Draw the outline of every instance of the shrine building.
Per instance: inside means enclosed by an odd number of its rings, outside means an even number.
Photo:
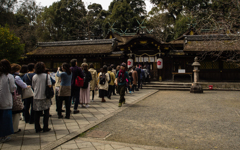
[[[202,58],[200,62],[201,65],[200,70],[200,81],[240,81],[240,71],[236,65],[225,61],[222,57],[217,58],[210,55],[206,55],[206,53],[213,52],[220,53],[226,56],[228,51],[232,51],[236,52],[240,51],[239,41],[232,43],[232,37],[225,34],[221,35],[218,34],[214,35],[196,35],[193,29],[190,29],[176,40],[169,42],[162,42],[155,38],[152,34],[148,33],[143,34],[137,33],[122,33],[110,31],[104,39],[90,40],[63,41],[51,42],[39,42],[36,49],[26,54],[26,58],[22,63],[26,64],[31,62],[35,63],[42,60],[50,70],[55,71],[64,62],[70,62],[71,59],[76,58],[80,65],[85,57],[88,63],[93,63],[96,69],[100,68],[104,65],[109,65],[113,64],[118,65],[131,59],[134,65],[139,64],[143,66],[146,62],[150,67],[151,80],[159,80],[160,78],[164,81],[172,81],[177,78],[191,82],[193,69],[192,64],[194,60],[194,57],[198,56]],[[160,69],[157,65],[162,66]],[[160,60],[159,64],[156,63]]]

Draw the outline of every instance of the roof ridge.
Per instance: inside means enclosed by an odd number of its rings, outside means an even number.
[[[43,47],[46,46],[69,46],[73,45],[71,46],[76,45],[89,45],[104,44],[112,44],[114,41],[114,39],[98,39],[94,40],[82,40],[66,41],[61,41],[45,42],[38,42],[37,46]]]

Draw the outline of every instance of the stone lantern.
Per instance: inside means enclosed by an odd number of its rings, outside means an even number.
[[[193,73],[194,71],[194,82],[191,87],[190,92],[191,93],[203,93],[203,90],[200,84],[198,84],[199,80],[199,73],[200,69],[199,71],[200,63],[199,64],[198,59],[196,56],[194,59],[194,63],[192,65],[194,68]]]

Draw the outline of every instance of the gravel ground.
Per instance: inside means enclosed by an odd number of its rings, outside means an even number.
[[[232,150],[240,150],[240,100],[240,92],[230,91],[207,91],[202,94],[192,94],[187,91],[161,91],[138,103],[100,124],[94,130],[108,131],[112,134],[105,140],[137,144],[166,147],[167,148],[176,148],[190,150],[207,150],[211,149]]]

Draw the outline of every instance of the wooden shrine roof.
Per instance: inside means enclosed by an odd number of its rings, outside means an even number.
[[[102,54],[111,53],[112,51],[113,41],[115,40],[111,39],[103,39],[99,40],[83,40],[69,41],[49,42],[42,42],[38,43],[38,47],[34,50],[26,54],[29,56],[32,55],[56,55],[75,54]]]
[[[184,51],[240,51],[240,37],[235,35],[217,34],[215,35],[189,35],[185,36],[186,43],[185,43],[184,47]]]
[[[67,46],[82,45],[91,45],[106,44],[112,44],[114,39],[98,39],[94,40],[81,40],[67,41],[63,41],[47,42],[40,42],[36,45],[39,47],[43,47],[56,46]]]

